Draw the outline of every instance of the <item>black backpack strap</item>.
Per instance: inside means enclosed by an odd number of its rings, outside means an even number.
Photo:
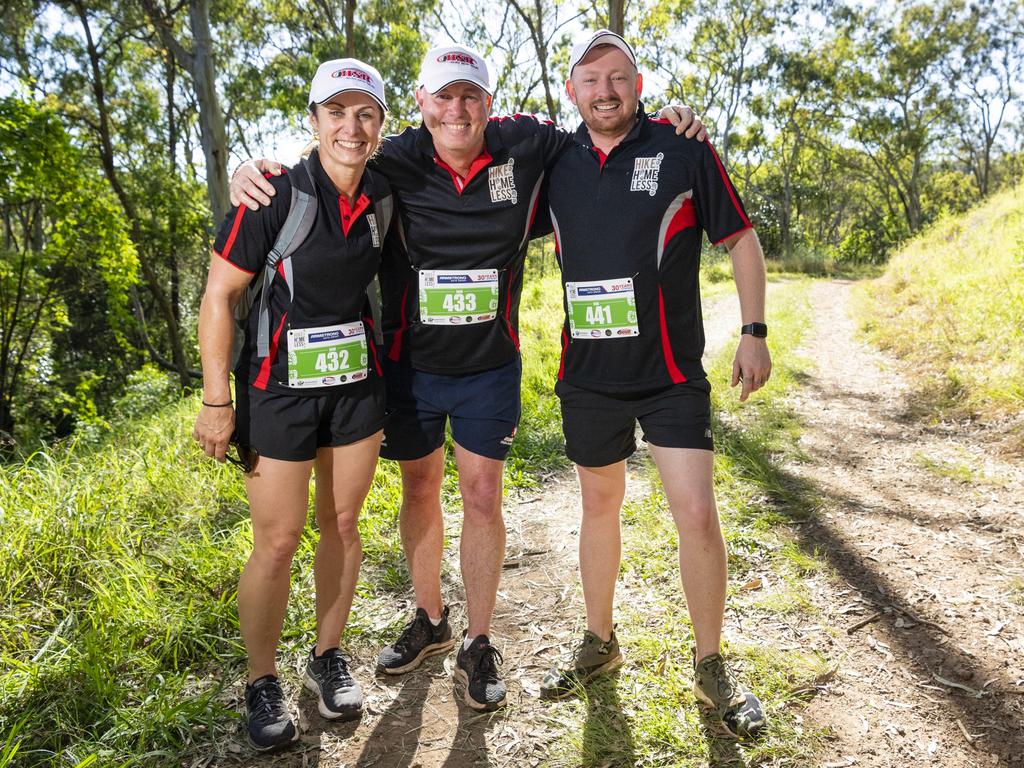
[[[309,166],[308,158],[302,158],[300,164],[308,176],[312,192],[306,192],[299,187],[298,179],[292,179],[290,210],[271,250],[267,255],[260,280],[255,281],[254,288],[259,291],[260,299],[257,332],[257,357],[264,358],[268,356],[270,344],[269,291],[280,263],[291,298],[294,292],[292,268],[290,257],[308,236],[314,224],[317,212],[316,184]]]
[[[394,199],[389,182],[386,177],[367,168],[364,172],[370,183],[374,199],[374,219],[371,225],[374,245],[381,254],[394,213]],[[383,345],[381,295],[378,278],[376,274],[366,290],[371,310],[373,324],[374,338],[378,346]]]

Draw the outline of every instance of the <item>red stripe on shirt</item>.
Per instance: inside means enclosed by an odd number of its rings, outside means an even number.
[[[239,206],[236,211],[236,215],[232,227],[221,254],[222,258],[229,260],[229,255],[237,236],[243,216],[247,208],[244,206]]]
[[[370,333],[367,337],[370,349],[370,353],[373,360],[376,371],[379,376],[384,375],[378,358],[377,350],[374,339],[374,335],[375,327],[371,317],[365,316],[364,315],[363,320],[365,326],[369,327]]]
[[[279,341],[287,316],[287,311],[282,317],[271,342],[268,355],[263,361],[258,375],[253,384],[254,389],[266,390],[272,366],[276,359]]]
[[[510,269],[508,285],[508,295],[504,319],[509,333],[516,350],[519,351],[520,345],[519,339],[510,321],[510,317],[513,289],[513,282],[515,277],[514,273],[514,269]]]
[[[738,200],[733,187],[726,174],[723,166],[716,152],[710,142],[707,143],[708,148],[711,152],[725,187],[728,192],[735,209],[746,227],[751,227],[752,225],[745,214]]]
[[[215,249],[211,249],[213,254],[221,258],[233,267],[249,275],[255,275],[255,272],[249,270],[237,264],[216,251]]]
[[[687,380],[675,363],[668,334],[668,332],[663,294],[660,284],[658,290],[660,331],[663,353],[667,369],[673,383],[682,383]]]
[[[675,235],[684,230],[696,226],[697,221],[696,218],[695,207],[691,198],[686,198],[669,223],[664,241],[661,245],[663,250],[666,248],[669,242]]]
[[[407,314],[407,301],[409,290],[409,284],[407,283],[402,299],[400,309],[400,327],[393,338],[391,348],[389,351],[388,358],[396,363],[400,356],[404,333],[408,327]]]

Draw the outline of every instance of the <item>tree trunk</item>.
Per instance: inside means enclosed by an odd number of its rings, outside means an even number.
[[[608,26],[609,30],[621,36],[625,36],[625,0],[609,0],[609,9]]]
[[[216,74],[213,58],[213,46],[210,29],[208,0],[190,0],[189,15],[194,46],[190,63],[198,101],[200,106],[199,117],[201,141],[205,156],[207,184],[214,224],[219,225],[230,209],[227,167],[228,148],[224,118],[220,105],[216,84]]]
[[[345,0],[345,34],[346,56],[353,59],[356,55],[356,50],[354,30],[355,29],[354,20],[356,5],[356,0]]]

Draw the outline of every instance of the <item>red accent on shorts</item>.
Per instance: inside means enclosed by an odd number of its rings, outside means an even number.
[[[513,289],[513,282],[515,277],[514,270],[510,268],[508,286],[508,294],[504,317],[507,328],[516,350],[519,351],[520,347],[519,339],[511,323],[510,318]]]
[[[407,283],[402,299],[400,307],[400,326],[393,338],[391,348],[387,357],[393,362],[397,362],[400,357],[404,334],[408,326],[407,313],[407,301],[409,290],[409,284]]]
[[[746,227],[751,227],[752,225],[743,210],[737,198],[735,191],[726,174],[723,166],[716,152],[710,142],[707,142],[708,149],[710,150],[722,179],[723,184],[728,192],[735,209]]]
[[[493,161],[493,158],[485,147],[480,155],[475,159],[471,163],[467,174],[464,178],[448,164],[435,154],[434,162],[448,171],[452,178],[452,180],[457,192],[460,196],[467,185],[480,171]]]
[[[347,238],[351,226],[368,207],[370,203],[369,199],[363,192],[356,201],[354,210],[350,205],[346,196],[339,194],[339,210],[344,234]]]
[[[565,366],[565,360],[568,343],[568,336],[563,327],[562,334],[562,347],[560,359],[560,363],[557,377],[558,381],[563,379]]]
[[[239,206],[236,211],[235,218],[230,232],[221,253],[222,258],[229,260],[229,255],[237,236],[241,222],[247,208],[244,206]]]
[[[666,366],[673,383],[682,383],[687,380],[675,363],[668,334],[663,293],[660,284],[658,289],[659,311],[659,316],[661,340]]]
[[[695,209],[692,198],[686,198],[669,223],[664,241],[661,246],[664,251],[670,240],[678,233],[688,228],[694,227],[697,223]]]
[[[259,373],[253,384],[254,389],[266,390],[272,366],[277,357],[277,353],[280,336],[284,327],[287,315],[287,311],[282,317],[270,344],[268,356],[263,361]]]

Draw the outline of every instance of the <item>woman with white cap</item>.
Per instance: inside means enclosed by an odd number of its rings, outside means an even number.
[[[243,206],[230,211],[216,239],[198,324],[203,370],[203,402],[193,433],[207,455],[224,462],[233,443],[244,470],[253,528],[253,548],[238,584],[238,615],[250,667],[245,696],[249,738],[258,750],[274,750],[299,738],[276,674],[275,658],[288,600],[291,564],[307,521],[310,475],[316,474],[315,512],[320,535],[314,562],[316,594],[316,642],[307,659],[305,686],[318,693],[320,714],[330,719],[352,719],[361,714],[362,692],[339,648],[354,595],[362,554],[357,518],[372,481],[384,424],[384,394],[367,291],[379,267],[381,198],[387,193],[386,182],[365,172],[366,161],[376,152],[386,112],[383,81],[375,68],[352,58],[321,63],[311,84],[308,117],[319,146],[297,166],[273,180],[277,193],[272,204],[253,213]],[[316,211],[307,235],[277,263],[268,254],[277,252],[296,216],[289,217],[293,197],[303,196]],[[236,306],[260,292],[246,322],[241,354],[235,366],[235,401],[229,385]]]

